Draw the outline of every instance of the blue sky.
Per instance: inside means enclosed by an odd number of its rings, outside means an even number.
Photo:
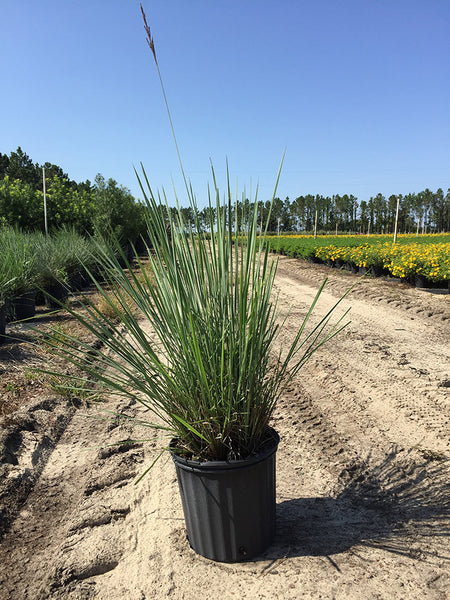
[[[282,153],[287,150],[277,195],[283,198],[309,194],[353,194],[363,201],[380,192],[386,195],[450,188],[450,0],[143,0],[143,5],[151,28],[183,162],[201,206],[205,200],[212,159],[221,188],[225,180],[225,166],[228,159],[233,187],[253,194],[258,182],[260,200],[270,199]],[[0,152],[8,154],[19,146],[37,163],[48,161],[61,166],[75,181],[93,180],[98,172],[128,187],[137,198],[140,194],[133,168],[143,162],[154,190],[165,188],[171,197],[172,178],[183,204],[182,181],[155,66],[146,42],[137,0],[0,0]]]

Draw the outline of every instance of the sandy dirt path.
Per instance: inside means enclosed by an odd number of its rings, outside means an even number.
[[[188,546],[173,464],[165,454],[141,483],[134,485],[136,478],[157,455],[164,440],[156,432],[149,442],[110,447],[106,444],[153,435],[120,418],[113,422],[100,419],[97,409],[77,409],[47,462],[40,477],[2,543],[0,554],[0,599],[9,600],[79,599],[134,600],[168,598],[188,600],[207,599],[394,599],[446,599],[450,584],[449,424],[450,420],[450,297],[381,280],[362,279],[342,305],[351,308],[351,324],[305,366],[279,404],[273,423],[282,438],[277,456],[277,533],[273,545],[257,560],[239,564],[219,564],[197,556]],[[281,256],[276,281],[281,317],[288,315],[279,342],[287,345],[324,277],[330,277],[316,314],[322,314],[355,280],[353,276]],[[140,415],[140,408],[111,397],[109,409]]]

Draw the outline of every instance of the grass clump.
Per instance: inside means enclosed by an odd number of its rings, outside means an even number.
[[[36,236],[31,234],[25,234],[11,227],[2,227],[0,230],[0,304],[11,298],[25,293],[31,290],[35,287],[38,276],[38,257],[36,251]]]
[[[184,453],[200,460],[215,460],[244,458],[256,451],[263,441],[277,400],[285,387],[314,352],[343,327],[343,316],[332,326],[330,322],[331,311],[306,333],[306,325],[323,287],[319,291],[291,346],[282,354],[274,354],[272,348],[280,329],[272,292],[277,263],[269,258],[264,235],[259,233],[257,200],[247,221],[246,244],[240,247],[234,241],[236,225],[231,219],[233,205],[229,186],[226,200],[221,202],[213,171],[214,187],[209,200],[211,215],[207,234],[192,236],[181,209],[169,210],[154,196],[144,171],[140,181],[147,206],[148,235],[153,249],[148,260],[151,271],[136,257],[137,267],[123,270],[114,254],[105,247],[98,248],[98,257],[107,285],[98,289],[103,306],[87,301],[83,311],[68,309],[102,344],[93,357],[92,348],[58,331],[53,336],[54,351],[65,356],[105,388],[139,401],[155,417],[148,420],[148,426],[166,429],[170,436],[178,438]],[[197,226],[200,212],[191,193],[188,198]]]
[[[106,245],[98,247],[96,255],[106,286],[96,285],[103,306],[87,301],[83,312],[67,308],[99,342],[97,350],[70,337],[55,337],[54,348],[104,388],[141,403],[148,413],[147,425],[165,430],[178,440],[176,450],[200,461],[242,459],[257,451],[265,439],[276,402],[287,385],[316,350],[342,329],[344,316],[331,325],[331,315],[340,301],[315,326],[305,329],[325,283],[321,286],[291,345],[282,352],[274,353],[274,343],[280,331],[273,291],[277,263],[269,258],[266,235],[271,213],[261,231],[258,221],[260,207],[256,196],[248,214],[238,214],[237,199],[232,199],[229,176],[223,202],[212,170],[213,185],[209,195],[208,224],[204,227],[192,189],[185,176],[151,33],[141,5],[147,41],[155,62],[186,189],[186,198],[197,235],[193,236],[176,196],[176,209],[170,209],[166,198],[154,195],[144,170],[137,175],[145,201],[149,245],[152,249],[148,261],[151,277],[136,254],[137,267],[133,269],[122,253],[118,258]],[[85,379],[73,375],[69,384],[74,391]],[[237,234],[246,238],[244,246],[234,242]],[[119,259],[125,260],[126,270],[122,268]],[[246,223],[245,232],[237,223]],[[278,172],[272,203],[279,178]]]

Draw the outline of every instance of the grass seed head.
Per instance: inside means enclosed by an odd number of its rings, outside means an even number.
[[[153,54],[154,58],[156,64],[158,64],[156,56],[156,53],[153,38],[151,34],[150,28],[147,22],[146,16],[141,3],[140,2],[140,7],[142,15],[144,22],[144,26],[147,36],[147,42]]]

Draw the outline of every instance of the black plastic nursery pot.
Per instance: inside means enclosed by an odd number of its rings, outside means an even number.
[[[35,306],[44,306],[46,301],[45,299],[45,295],[43,291],[39,289],[38,291],[37,289],[35,300]]]
[[[275,430],[270,429],[270,438],[260,452],[246,459],[233,461],[199,462],[182,458],[172,453],[172,458],[175,464],[185,520],[187,535],[191,547],[199,554],[214,561],[231,563],[250,559],[259,555],[271,544],[275,533],[276,494],[276,453],[279,442],[279,436]],[[172,440],[171,447],[175,446],[177,440]]]
[[[347,262],[346,264],[345,262],[345,267],[347,270],[348,271],[353,273],[356,274],[359,272],[359,268],[356,264],[351,262]]]
[[[84,280],[82,272],[78,271],[71,273],[69,276],[68,284],[69,288],[73,291],[80,291],[85,287]]]
[[[448,282],[444,281],[434,281],[428,278],[425,275],[417,274],[415,276],[415,287],[425,289],[444,289],[448,287]]]
[[[5,309],[2,305],[0,308],[0,344],[4,343],[6,340],[5,334],[6,330],[6,313]]]
[[[318,264],[323,264],[323,260],[318,257],[314,256],[309,256],[307,259],[309,263]]]
[[[433,282],[426,277],[426,276],[418,274],[416,274],[415,277],[415,287],[420,288],[432,288],[433,286]]]
[[[381,265],[373,265],[370,267],[370,271],[373,276],[377,277],[381,277],[386,274],[385,273],[384,267]]]
[[[31,318],[35,316],[36,300],[36,291],[31,291],[23,294],[14,298],[12,302],[14,311],[14,316],[15,320],[21,320]]]
[[[68,291],[66,286],[60,282],[56,282],[50,286],[46,288],[45,293],[45,300],[47,307],[52,308],[59,308],[61,307],[60,303],[67,299],[68,295]]]

